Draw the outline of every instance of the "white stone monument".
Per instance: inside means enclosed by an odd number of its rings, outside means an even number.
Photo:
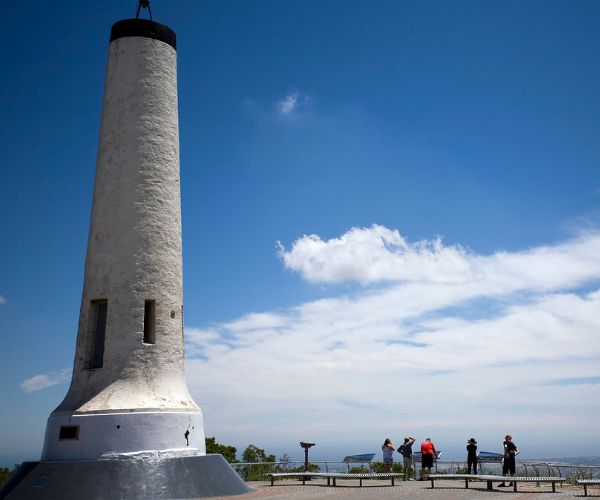
[[[87,459],[145,451],[205,454],[202,414],[187,390],[184,371],[183,309],[178,116],[175,34],[167,27],[149,21],[125,20],[113,25],[107,66],[92,210],[75,358],[71,385],[66,397],[49,418],[42,460]]]
[[[109,498],[193,498],[244,493],[249,490],[220,455],[206,455],[202,413],[187,389],[184,370],[184,352],[178,110],[175,32],[157,22],[135,18],[114,23],[111,32],[83,290],[72,380],[67,395],[48,420],[41,462],[25,463],[18,483],[0,494],[0,498],[104,499]]]

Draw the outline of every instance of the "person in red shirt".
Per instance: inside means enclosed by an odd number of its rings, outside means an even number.
[[[430,474],[433,466],[434,459],[436,459],[438,455],[434,444],[428,436],[425,441],[421,445],[422,462],[421,475],[420,479],[423,480],[425,476]]]

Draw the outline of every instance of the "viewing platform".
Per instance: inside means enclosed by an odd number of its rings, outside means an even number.
[[[272,500],[317,499],[328,499],[337,500],[371,498],[395,500],[405,497],[414,500],[433,500],[437,499],[460,500],[473,498],[490,499],[553,499],[557,500],[563,497],[575,498],[583,496],[583,487],[570,485],[557,486],[555,494],[549,484],[543,484],[537,487],[535,483],[519,485],[519,491],[515,494],[511,488],[495,488],[491,491],[487,490],[485,482],[471,484],[468,489],[462,488],[453,481],[439,481],[433,490],[429,481],[397,481],[393,487],[388,480],[372,480],[363,482],[363,486],[359,487],[359,481],[346,480],[335,487],[328,486],[326,479],[315,479],[303,485],[300,480],[285,480],[277,482],[272,487],[269,481],[251,481],[246,484],[255,491],[234,498],[241,500],[267,499]],[[589,496],[600,496],[600,487],[589,488]],[[220,497],[212,500],[224,500],[232,497]]]

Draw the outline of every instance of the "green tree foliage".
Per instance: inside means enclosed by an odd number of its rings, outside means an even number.
[[[0,486],[1,486],[6,482],[7,482],[11,474],[13,474],[19,466],[18,463],[11,471],[7,468],[0,468]]]
[[[251,462],[255,463],[270,462],[275,462],[276,458],[274,454],[266,455],[265,450],[258,447],[250,443],[243,453],[243,462]]]
[[[5,468],[0,468],[0,485],[4,484],[7,481],[10,474],[10,473],[9,469]]]
[[[383,462],[374,462],[371,464],[371,468],[372,472],[377,473],[383,473],[384,471],[384,466]],[[396,473],[402,473],[403,471],[403,466],[400,462],[395,462],[393,465],[393,472]]]
[[[244,480],[248,481],[263,480],[267,479],[265,475],[273,469],[273,464],[276,460],[276,456],[272,454],[266,455],[265,450],[251,444],[244,450],[242,457],[242,462],[252,463],[253,465],[246,466],[243,471]]]
[[[206,447],[206,452],[210,454],[220,454],[224,457],[227,462],[232,463],[237,463],[236,455],[237,451],[235,447],[218,443],[215,437],[209,437],[205,439]]]
[[[360,473],[367,473],[371,472],[368,468],[363,465],[359,466],[354,466],[349,469],[349,473],[355,474]]]

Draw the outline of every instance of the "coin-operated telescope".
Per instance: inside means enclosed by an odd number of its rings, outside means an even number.
[[[304,442],[300,442],[300,446],[304,449],[305,457],[304,472],[308,472],[308,454],[309,448],[310,448],[316,444],[314,443]]]

